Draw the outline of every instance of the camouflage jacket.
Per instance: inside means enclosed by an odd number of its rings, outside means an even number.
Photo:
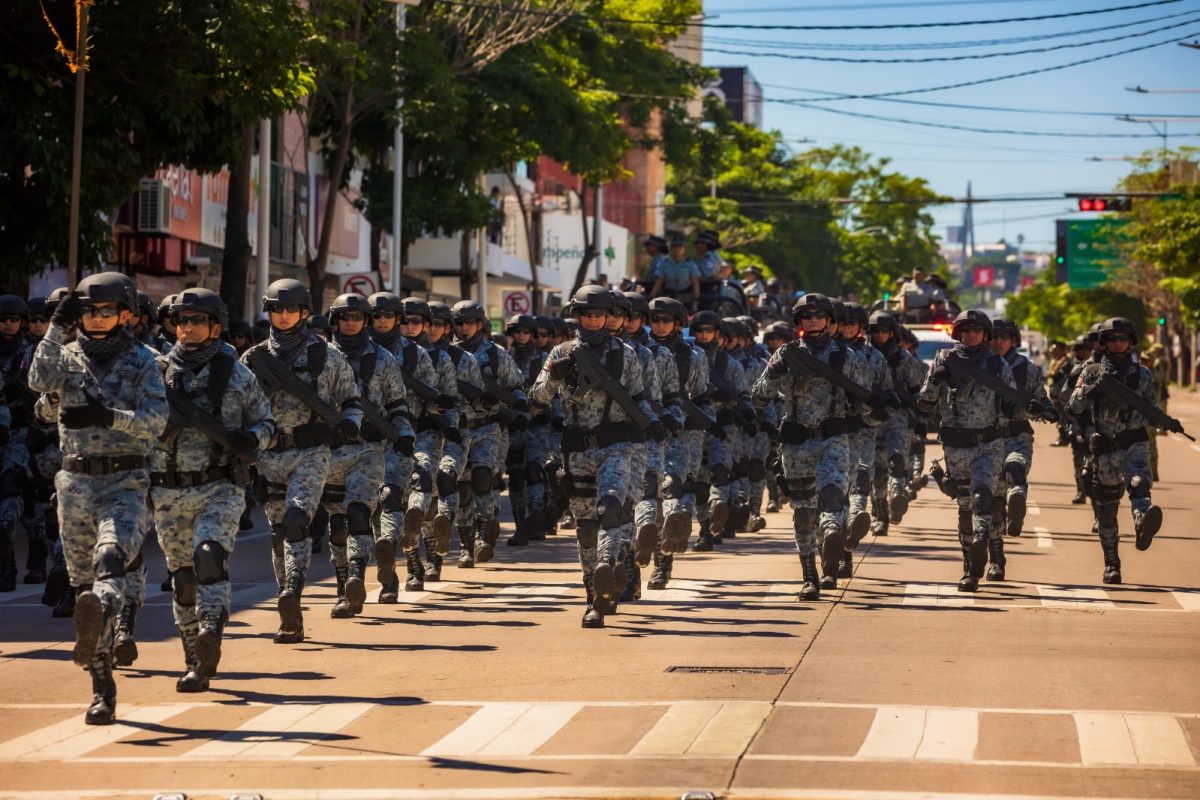
[[[483,382],[478,363],[469,352],[451,343],[447,336],[430,346],[444,356],[441,364],[448,362],[453,373],[448,393],[460,398],[462,402],[456,413],[456,422],[461,426],[464,421],[488,415],[467,400],[459,385],[461,383],[482,393],[483,389]],[[439,387],[442,392],[446,389],[446,375],[440,372],[442,383]]]
[[[412,340],[402,336],[398,336],[392,348],[387,348],[372,340],[374,344],[392,355],[403,380],[403,374],[407,374],[419,381],[433,388],[441,394],[445,392],[442,385],[445,379],[434,365],[434,357],[428,350]],[[416,392],[405,391],[407,406],[413,421],[429,413],[435,413]],[[452,410],[446,417],[453,423],[457,418],[457,412]],[[447,370],[453,370],[446,355]],[[456,387],[449,395],[457,397]]]
[[[1119,381],[1135,391],[1152,405],[1157,407],[1153,377],[1150,370],[1128,358],[1118,362],[1105,358],[1083,365],[1068,402],[1070,410],[1077,416],[1089,411],[1094,430],[1109,437],[1128,430],[1146,427],[1149,423],[1141,413],[1108,398],[1097,386],[1104,377],[1111,375]]]
[[[1036,405],[1049,405],[1049,399],[1046,392],[1046,384],[1041,368],[1026,357],[1021,355],[1014,346],[1004,357],[1008,363],[1013,375],[1016,388],[1028,395]],[[1010,416],[1010,421],[1029,420],[1028,408],[1014,408]]]
[[[356,364],[347,359],[347,363],[353,372],[360,398],[369,401],[377,407],[396,430],[400,437],[414,437],[403,379],[398,362],[387,349],[368,339],[361,357]],[[364,421],[362,438],[367,441],[379,441],[376,435],[366,430],[368,423]],[[330,344],[330,350],[336,350],[344,356],[335,339]],[[428,372],[433,372],[430,364]]]
[[[510,391],[517,400],[525,399],[525,388],[521,373],[511,355],[489,339],[484,339],[474,351],[466,350],[476,361],[480,373],[479,384],[486,390],[483,376],[490,378],[501,388]],[[492,416],[496,411],[485,408],[480,404],[467,406],[467,418],[471,420]]]
[[[66,429],[59,424],[59,443],[64,455],[92,456],[149,455],[166,426],[169,412],[165,394],[165,386],[153,352],[135,342],[103,370],[98,369],[85,357],[79,342],[63,343],[66,331],[52,322],[46,335],[36,348],[28,375],[30,388],[37,392],[56,393],[60,407],[83,405],[96,400],[114,411],[114,421],[109,428]]]
[[[629,421],[623,409],[603,388],[584,383],[582,390],[578,384],[556,378],[551,375],[551,366],[560,359],[567,359],[576,347],[586,347],[578,338],[554,347],[530,393],[530,400],[540,406],[549,407],[556,394],[561,394],[567,424],[592,429],[606,423],[621,423]],[[654,414],[644,395],[645,386],[642,364],[634,349],[617,337],[609,337],[591,350],[611,374],[647,414]]]
[[[299,353],[290,367],[299,379],[313,387],[320,398],[341,411],[346,418],[361,426],[362,412],[358,404],[360,393],[353,371],[342,354],[316,334],[310,332],[306,348]],[[320,420],[319,416],[299,399],[286,391],[277,391],[267,394],[278,433],[291,433],[297,426]],[[316,354],[318,347],[325,350],[325,362],[319,374],[314,376],[308,368],[310,353]],[[250,355],[260,348],[267,348],[267,342],[261,342],[248,349],[240,361],[248,367]]]
[[[926,377],[918,399],[926,407],[932,406],[940,412],[942,428],[976,430],[992,427],[1003,429],[1007,426],[1009,410],[1006,403],[994,392],[972,380],[962,382],[953,377],[943,377],[946,358],[967,358],[966,349],[960,344],[953,348],[940,350],[936,355],[934,365]],[[1001,379],[1006,384],[1015,388],[1015,383],[1009,363],[984,346],[970,361],[976,368],[987,371]]]
[[[680,389],[679,374],[672,351],[667,347],[647,335],[643,329],[629,338],[648,350],[652,356],[650,364],[645,367],[647,373],[652,373],[657,385],[657,394],[653,401],[659,417],[668,412],[682,425],[684,421],[684,414],[678,403]]]
[[[871,379],[870,383],[866,384],[872,391],[888,395],[894,395],[894,388],[892,372],[882,351],[872,345],[862,336],[852,342],[842,342],[848,347],[861,355],[865,360]],[[870,413],[861,417],[868,426],[877,426],[883,422]]]
[[[797,374],[787,367],[784,358],[785,348],[794,347],[806,350],[826,364],[836,367],[840,363],[841,373],[861,386],[869,387],[873,380],[866,358],[837,341],[830,341],[824,347],[817,349],[804,339],[784,344],[772,356],[765,370],[754,386],[755,395],[766,400],[782,397],[783,402],[784,422],[792,422],[805,427],[815,427],[830,419],[866,415],[871,411],[866,402],[848,397],[844,391],[825,378],[808,374]]]

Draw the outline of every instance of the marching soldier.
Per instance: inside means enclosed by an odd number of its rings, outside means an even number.
[[[833,338],[834,305],[826,295],[808,293],[799,299],[793,309],[793,322],[800,328],[801,340],[784,345],[775,352],[754,388],[755,395],[768,400],[782,395],[785,412],[780,427],[781,457],[789,500],[793,508],[794,535],[803,573],[803,582],[799,596],[802,600],[818,600],[822,586],[834,589],[845,543],[843,531],[848,481],[851,469],[846,417],[865,414],[871,409],[865,402],[848,397],[846,386],[866,387],[871,380],[865,359]],[[817,362],[803,371],[791,365],[794,351],[799,358]],[[826,568],[824,576],[819,578],[815,559],[819,548]]]
[[[206,691],[221,659],[221,639],[232,605],[229,566],[245,501],[243,488],[258,450],[270,443],[276,431],[269,404],[252,373],[238,361],[235,349],[221,340],[226,315],[220,298],[209,289],[191,288],[177,294],[168,312],[177,332],[176,344],[157,360],[163,372],[172,411],[169,424],[152,456],[151,492],[157,537],[173,578],[173,615],[182,640],[186,669],[175,685],[178,693]]]
[[[1090,489],[1085,480],[1087,459],[1087,429],[1090,425],[1090,416],[1088,412],[1078,415],[1072,414],[1067,404],[1082,368],[1089,360],[1093,351],[1087,335],[1080,335],[1073,341],[1071,362],[1057,372],[1051,385],[1050,396],[1059,403],[1066,422],[1068,443],[1071,448],[1074,476],[1077,490],[1071,502],[1075,504],[1084,504],[1087,500]]]
[[[530,537],[528,518],[530,505],[527,493],[528,486],[527,479],[528,449],[531,439],[529,426],[523,421],[509,427],[509,444],[505,465],[507,470],[509,498],[514,519],[515,533],[507,542],[509,546],[522,546],[528,544]],[[537,326],[537,320],[531,315],[513,315],[507,322],[504,333],[512,339],[508,350],[522,378],[522,389],[531,387],[541,369],[543,356],[534,343]]]
[[[56,308],[46,336],[37,346],[29,372],[30,389],[55,395],[64,469],[55,477],[61,535],[71,583],[77,594],[74,616],[76,634],[73,661],[92,672],[93,700],[84,718],[88,724],[106,725],[115,723],[116,689],[112,671],[113,628],[124,601],[124,571],[140,549],[146,525],[149,478],[147,458],[165,428],[168,415],[163,379],[150,351],[137,345],[127,326],[137,309],[136,291],[128,277],[111,271],[88,276]],[[68,329],[79,323],[75,342],[63,345]]]
[[[272,561],[279,590],[277,606],[281,624],[273,639],[278,644],[296,644],[305,640],[301,599],[312,553],[309,525],[320,503],[330,464],[330,446],[334,441],[349,442],[358,436],[362,415],[354,372],[340,352],[310,330],[306,322],[312,311],[311,297],[306,286],[293,279],[280,279],[267,286],[261,304],[271,324],[267,340],[248,349],[241,361],[254,372],[269,400],[278,431],[273,444],[258,455],[258,493],[271,527]]]
[[[1129,319],[1114,317],[1100,324],[1097,333],[1102,356],[1083,367],[1067,405],[1075,415],[1089,414],[1093,428],[1088,442],[1094,469],[1092,495],[1098,533],[1104,557],[1103,583],[1120,584],[1122,579],[1118,548],[1119,536],[1117,514],[1122,494],[1128,491],[1133,516],[1136,549],[1143,552],[1149,548],[1162,523],[1162,510],[1151,501],[1152,478],[1148,454],[1148,426],[1151,416],[1162,413],[1156,404],[1153,378],[1149,370],[1132,359],[1132,347],[1139,337]],[[1114,381],[1134,396],[1134,400],[1121,400],[1109,393],[1103,383]],[[1182,430],[1176,421],[1169,429]]]
[[[0,299],[0,379],[3,383],[3,403],[0,407],[0,451],[2,455],[0,478],[0,592],[10,592],[16,589],[17,567],[15,559],[14,538],[17,521],[26,515],[25,498],[28,494],[31,483],[29,433],[35,397],[28,388],[26,376],[33,347],[27,337],[28,309],[24,300],[16,295],[2,295]],[[44,572],[46,548],[33,527],[28,525],[30,543],[26,582]]]
[[[958,584],[959,592],[975,592],[987,566],[989,541],[992,526],[993,505],[996,501],[1005,454],[1003,433],[1006,429],[1008,415],[999,393],[985,384],[989,377],[1011,388],[1015,386],[1009,362],[991,351],[986,343],[992,334],[992,323],[985,313],[975,310],[960,312],[952,325],[952,336],[957,342],[953,349],[940,350],[920,392],[919,403],[924,412],[938,411],[940,415],[940,437],[944,448],[948,486],[954,491],[958,506],[958,532],[963,558],[963,575]]]
[[[905,488],[912,435],[909,414],[891,414],[878,429],[873,480],[872,511],[872,532],[878,536],[886,536],[891,523],[899,523],[907,510],[909,501]],[[891,373],[892,390],[902,400],[907,397],[914,400],[924,380],[924,366],[908,350],[901,346],[901,331],[894,317],[887,312],[877,311],[870,316],[868,328],[872,345],[883,354]],[[911,409],[912,403],[905,403]]]
[[[627,502],[634,445],[646,437],[634,419],[637,408],[646,416],[648,404],[644,401],[642,366],[635,352],[618,338],[609,335],[606,322],[617,302],[613,292],[602,286],[583,286],[573,297],[571,307],[580,324],[576,340],[553,348],[531,393],[532,401],[545,408],[560,391],[567,418],[562,444],[572,512],[576,521],[580,561],[588,604],[581,625],[586,628],[603,628],[605,615],[615,606],[625,581],[624,566],[618,559],[622,527],[632,523]],[[583,360],[598,364],[606,376],[603,382],[592,381]]]

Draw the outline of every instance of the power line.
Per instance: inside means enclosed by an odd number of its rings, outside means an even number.
[[[1200,18],[1193,17],[1188,19],[1157,28],[1094,40],[1064,43],[1042,47],[991,53],[976,53],[948,56],[925,56],[917,58],[867,58],[843,56],[826,56],[794,53],[760,52],[714,48],[705,44],[701,48],[678,44],[673,45],[678,49],[693,50],[729,55],[821,62],[861,64],[917,64],[967,61],[1045,53],[1109,43],[1147,36],[1199,23]]]
[[[1188,16],[1197,12],[1190,10],[1168,15],[1116,24],[1076,30],[1012,37],[977,40],[963,40],[947,42],[855,43],[825,43],[733,38],[717,36],[705,37],[705,42],[735,46],[773,47],[780,49],[808,50],[895,51],[955,49],[1009,45],[1106,32]]]
[[[914,23],[837,25],[776,25],[721,23],[667,19],[659,19],[616,17],[584,14],[576,12],[553,12],[507,6],[497,3],[471,2],[467,0],[431,0],[436,4],[495,11],[506,11],[528,16],[561,19],[573,19],[602,23],[633,24],[676,28],[685,26],[710,29],[783,30],[893,30],[1004,24],[1088,16],[1178,3],[1183,0],[1156,0],[1106,8],[1032,16],[995,19],[950,21]]]
[[[728,15],[758,13],[807,12],[824,11],[887,9],[976,5],[996,5],[1014,3],[1046,2],[1048,0],[925,0],[918,2],[886,2],[828,5],[822,6],[802,6],[747,8],[711,9],[718,15]]]

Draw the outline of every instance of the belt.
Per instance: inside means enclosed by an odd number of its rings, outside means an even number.
[[[220,480],[233,480],[230,468],[226,465],[214,465],[204,470],[194,471],[168,472],[155,472],[150,475],[152,487],[176,489],[187,488],[208,484]]]
[[[96,476],[131,470],[145,469],[147,465],[147,457],[136,455],[110,456],[99,456],[93,457],[69,455],[63,457],[62,467],[64,471],[90,476]]]
[[[294,449],[303,449],[325,445],[329,445],[331,436],[331,427],[324,423],[318,422],[298,426],[291,431],[278,433],[274,443],[267,450],[275,452]]]
[[[1095,455],[1104,454],[1126,449],[1136,443],[1148,441],[1149,437],[1146,427],[1124,430],[1111,436],[1098,432],[1091,434],[1089,441],[1089,449]]]
[[[1006,437],[1014,437],[1023,434],[1033,434],[1033,429],[1031,423],[1027,420],[1015,420],[1010,423],[1006,431]]]
[[[472,430],[489,425],[495,424],[499,424],[500,420],[498,415],[491,415],[486,417],[482,417],[472,420],[467,421],[465,425],[459,427],[464,427],[467,429]]]
[[[842,418],[831,418],[819,425],[805,426],[791,420],[786,420],[781,424],[779,432],[779,441],[784,444],[801,444],[808,441],[825,439],[846,433],[848,429],[847,421]]]
[[[566,426],[562,433],[562,449],[564,453],[579,452],[620,443],[645,441],[645,433],[634,424],[627,423],[608,423],[603,426],[589,429],[578,426]]]
[[[847,433],[854,433],[859,431],[866,425],[864,420],[860,415],[846,419]]]
[[[943,427],[939,431],[939,436],[944,446],[955,447],[971,447],[996,440],[1000,435],[996,428],[992,427],[977,429],[969,429],[947,428]]]

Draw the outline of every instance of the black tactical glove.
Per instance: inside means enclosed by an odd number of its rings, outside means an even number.
[[[867,402],[874,413],[879,418],[886,414],[889,405],[887,396],[882,392],[872,392]]]
[[[667,436],[667,430],[661,421],[655,419],[646,431],[650,439],[656,442],[662,442],[666,440]]]
[[[461,432],[458,428],[452,427],[446,429],[443,433],[445,440],[458,444],[461,444],[463,440]]]
[[[332,432],[333,438],[333,446],[339,446],[351,442],[359,436],[359,428],[351,419],[343,417],[333,428]]]
[[[414,453],[414,438],[410,436],[401,436],[396,441],[393,446],[394,451],[403,455],[411,457]]]
[[[524,414],[518,414],[507,424],[511,431],[525,431],[529,429],[529,418]]]
[[[455,408],[457,404],[457,398],[451,395],[445,394],[439,394],[435,400],[435,404],[440,410],[445,411]]]
[[[83,303],[76,291],[71,291],[62,298],[57,305],[52,315],[52,322],[64,328],[70,327],[76,323],[82,318],[83,308]]]
[[[664,413],[660,418],[660,422],[668,433],[676,433],[682,430],[682,426],[676,417],[672,414],[668,413]]]
[[[929,374],[929,380],[934,383],[939,384],[946,384],[950,379],[951,375],[948,367],[943,363],[939,363],[932,368]]]
[[[89,398],[86,404],[74,406],[64,406],[59,413],[59,421],[67,429],[79,429],[92,427],[107,428],[111,426],[115,418],[113,410],[104,406],[98,399]]]
[[[228,434],[231,444],[232,453],[237,456],[242,457],[250,457],[254,455],[259,448],[259,437],[250,431],[239,429],[229,429]]]
[[[772,379],[779,379],[788,373],[788,367],[781,354],[769,364],[766,370],[768,377]]]
[[[513,410],[525,414],[531,410],[528,402],[526,399],[517,399],[512,405]]]
[[[491,391],[484,391],[480,398],[480,405],[487,410],[493,410],[499,403],[499,399]]]
[[[552,379],[563,381],[568,380],[575,371],[575,362],[569,357],[561,357],[548,362],[547,369]]]
[[[707,428],[707,433],[719,439],[724,440],[726,437],[726,432],[720,425],[714,422]]]

